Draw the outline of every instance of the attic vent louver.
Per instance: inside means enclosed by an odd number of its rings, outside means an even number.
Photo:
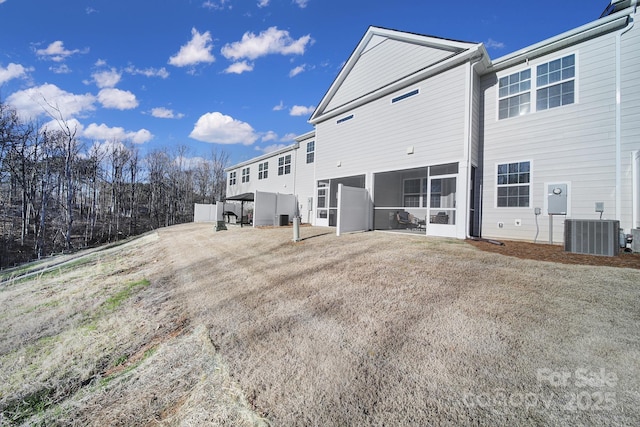
[[[346,121],[350,120],[354,117],[353,114],[348,116],[347,116],[340,119],[335,123],[340,124]]]
[[[419,89],[416,89],[411,91],[397,97],[393,98],[391,102],[394,103],[405,99],[418,94],[419,93]]]

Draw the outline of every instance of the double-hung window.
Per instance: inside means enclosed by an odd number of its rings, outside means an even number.
[[[242,169],[242,183],[249,182],[250,174],[250,168],[248,167]]]
[[[575,55],[572,54],[537,66],[537,75],[536,84],[537,88],[536,97],[536,109],[539,111],[575,103]]]
[[[405,179],[403,185],[403,207],[426,207],[427,195],[427,178],[414,178],[412,179]]]
[[[268,177],[268,162],[263,162],[258,165],[258,179],[260,180],[269,178]]]
[[[315,154],[315,141],[311,141],[307,143],[306,148],[306,163],[312,163],[314,162]]]
[[[527,69],[499,79],[499,119],[503,119],[528,114],[531,110],[531,69]]]
[[[291,155],[289,154],[290,155],[283,156],[278,159],[278,175],[281,175],[290,174],[291,170]]]
[[[497,207],[530,207],[530,171],[530,161],[524,161],[518,162],[499,164],[497,168]]]
[[[229,186],[237,184],[236,183],[236,172],[234,171],[229,173]]]

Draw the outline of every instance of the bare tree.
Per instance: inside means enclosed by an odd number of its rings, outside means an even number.
[[[224,170],[229,165],[229,153],[223,150],[219,151],[217,149],[213,149],[211,153],[212,172],[213,174],[213,202],[216,202],[224,199],[226,195],[226,178]]]

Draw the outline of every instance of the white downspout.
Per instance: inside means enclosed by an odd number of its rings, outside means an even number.
[[[622,160],[621,121],[621,42],[622,36],[630,30],[634,25],[634,16],[636,12],[637,0],[632,0],[631,3],[632,12],[629,16],[630,21],[626,27],[617,33],[616,40],[616,108],[615,129],[616,135],[615,139],[616,149],[616,154],[615,199],[615,217],[618,221],[622,219],[622,205],[621,201],[622,195]]]
[[[467,218],[465,225],[465,238],[470,238],[469,227],[469,220],[473,221],[473,218],[468,218],[471,206],[474,202],[471,198],[471,194],[469,186],[471,182],[470,176],[472,167],[471,163],[473,136],[473,131],[474,115],[475,111],[473,107],[475,85],[474,87],[475,75],[475,67],[479,64],[483,57],[482,52],[479,57],[472,59],[473,62],[469,68],[470,72],[469,79],[470,79],[469,106],[469,111],[467,135],[467,150],[465,162],[466,164],[466,172],[465,177],[467,185],[466,188],[466,199],[467,197],[466,213],[463,218]],[[479,177],[475,176],[474,182]]]
[[[632,151],[632,180],[633,178],[632,187],[632,223],[631,228],[640,228],[640,151]]]

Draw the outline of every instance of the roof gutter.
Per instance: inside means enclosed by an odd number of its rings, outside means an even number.
[[[405,87],[423,80],[466,62],[467,60],[475,58],[479,56],[486,57],[486,52],[483,44],[477,44],[472,48],[461,54],[453,56],[448,59],[437,64],[426,68],[416,73],[401,79],[383,88],[365,95],[359,98],[314,118],[310,119],[308,122],[314,125],[330,119],[349,111],[355,108],[385,96]]]
[[[635,11],[635,6],[606,17],[597,20],[572,30],[530,46],[494,60],[487,71],[490,72],[496,72],[522,62],[528,59],[532,59],[562,48],[573,45],[587,39],[595,37],[601,34],[613,31],[625,25],[630,14]],[[634,0],[634,6],[637,0]]]
[[[244,166],[248,165],[253,164],[261,160],[267,159],[282,153],[294,150],[299,148],[299,143],[297,142],[281,149],[271,152],[265,154],[260,156],[228,167],[224,169],[225,173]]]

